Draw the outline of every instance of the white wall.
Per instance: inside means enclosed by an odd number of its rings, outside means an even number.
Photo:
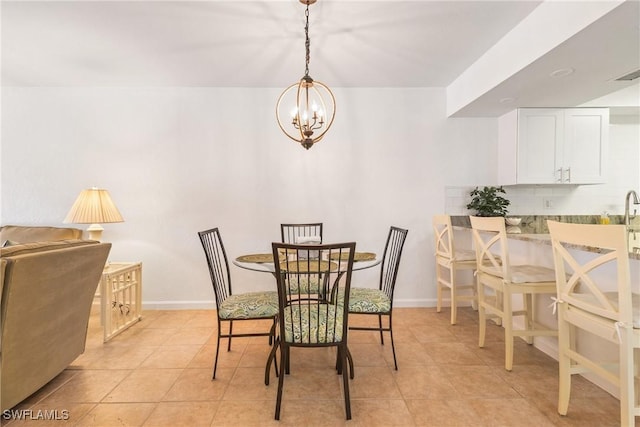
[[[336,89],[337,113],[334,125],[322,142],[307,151],[287,139],[275,125],[274,104],[281,89],[231,88],[2,88],[1,223],[59,225],[81,189],[96,186],[108,189],[126,220],[123,224],[105,224],[104,240],[113,243],[110,261],[143,261],[143,301],[147,307],[212,307],[213,295],[197,231],[219,226],[230,258],[242,253],[268,251],[271,241],[278,240],[280,222],[324,221],[326,241],[356,240],[360,250],[382,251],[389,225],[409,228],[396,294],[397,305],[432,305],[435,298],[431,215],[445,211],[446,187],[467,187],[495,181],[497,119],[446,119],[445,89]],[[237,290],[273,289],[273,277],[232,267],[233,282]],[[354,276],[354,286],[377,278],[377,271],[362,271]]]

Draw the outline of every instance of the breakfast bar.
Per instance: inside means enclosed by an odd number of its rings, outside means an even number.
[[[522,219],[518,226],[507,226],[507,234],[510,239],[540,244],[550,245],[550,240],[549,231],[547,225],[547,220],[552,220],[561,222],[587,224],[598,224],[600,220],[600,215],[531,215],[529,216],[518,216]],[[640,260],[640,250],[638,250],[640,233],[640,217],[635,217],[629,229],[629,256],[631,260]],[[451,216],[452,225],[457,228],[470,229],[471,225],[468,216]],[[608,217],[611,224],[624,224],[624,219],[622,215],[612,215]],[[590,251],[594,251],[598,249],[586,247],[580,247],[579,249]]]

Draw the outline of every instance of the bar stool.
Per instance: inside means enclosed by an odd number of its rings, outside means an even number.
[[[633,427],[640,414],[639,386],[634,386],[634,378],[640,368],[638,359],[634,364],[634,350],[640,349],[640,294],[632,292],[631,284],[637,285],[640,280],[637,276],[631,281],[626,231],[625,225],[602,225],[570,224],[548,221],[552,242],[557,280],[557,300],[559,335],[559,385],[558,412],[562,415],[567,415],[571,389],[571,375],[587,372],[593,373],[617,387],[620,395],[621,415],[620,426]],[[578,331],[595,335],[618,347],[619,363],[616,370],[581,349],[576,338]],[[589,253],[587,257],[583,251],[569,250],[581,246],[601,249],[600,253]],[[615,284],[615,291],[607,293],[605,279]]]
[[[476,267],[479,321],[479,347],[485,347],[486,318],[498,318],[505,330],[505,369],[511,372],[513,365],[514,336],[525,337],[528,344],[533,344],[533,336],[557,336],[559,331],[535,324],[533,317],[533,294],[556,294],[555,270],[537,265],[511,265],[509,255],[504,217],[471,217],[472,233],[476,251]],[[512,300],[513,294],[522,294],[524,307],[520,310],[514,310]],[[513,322],[513,316],[524,316],[524,328],[515,330]],[[495,298],[487,298],[487,290],[495,292]]]
[[[458,249],[455,245],[450,215],[434,215],[432,219],[433,230],[435,239],[435,262],[437,286],[437,312],[441,312],[443,291],[450,291],[451,317],[450,322],[453,326],[457,321],[457,307],[459,301],[470,301],[475,306],[477,302],[475,283],[465,284],[458,283],[457,271],[471,271],[476,269],[476,256],[475,251],[468,249]],[[460,291],[471,291],[461,295]]]

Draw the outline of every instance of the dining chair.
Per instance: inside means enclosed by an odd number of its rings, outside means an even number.
[[[305,240],[311,238],[317,238],[320,240],[313,243],[322,243],[323,231],[323,223],[319,222],[317,223],[285,223],[281,224],[281,242],[286,243],[305,243],[300,240]]]
[[[533,336],[557,336],[558,330],[537,323],[534,319],[534,295],[543,294],[556,294],[555,270],[540,265],[518,264],[510,264],[505,223],[504,217],[480,217],[470,216],[472,232],[476,253],[476,270],[479,322],[479,347],[485,347],[486,324],[487,318],[495,318],[503,325],[505,336],[505,369],[511,372],[513,364],[514,337],[524,337],[527,344],[533,344]],[[517,294],[522,294],[522,309],[514,309],[512,297]],[[513,317],[523,316],[523,329],[516,329]]]
[[[272,246],[279,300],[279,333],[269,356],[269,361],[276,358],[276,350],[280,348],[280,364],[282,368],[279,376],[275,416],[276,421],[280,419],[285,375],[290,374],[291,347],[307,348],[314,347],[337,347],[337,371],[342,374],[346,419],[351,419],[347,354],[349,350],[347,345],[348,331],[348,314],[349,295],[356,242],[322,245],[308,245],[279,243],[273,242]],[[322,284],[318,292],[301,287],[300,283],[311,282]],[[317,251],[318,257],[308,257],[309,250]],[[268,385],[268,376],[265,381]]]
[[[553,221],[547,221],[551,237],[556,274],[557,288],[556,304],[558,313],[559,337],[559,385],[558,412],[562,415],[567,415],[571,389],[571,375],[590,372],[612,384],[619,390],[621,422],[622,427],[633,427],[640,414],[639,391],[637,369],[634,376],[634,349],[636,353],[635,366],[639,366],[640,328],[640,277],[631,278],[625,225],[570,224]],[[598,336],[606,343],[617,346],[619,357],[618,364],[611,370],[610,362],[604,363],[592,354],[587,354],[580,346],[580,338],[587,334]],[[585,246],[601,249],[600,253],[587,253],[575,247]],[[636,287],[633,293],[632,284]]]
[[[276,322],[278,313],[278,296],[276,291],[252,292],[233,294],[230,271],[227,256],[218,227],[204,231],[198,232],[205,254],[214,292],[217,312],[217,335],[216,352],[212,379],[215,379],[216,375],[220,344],[221,338],[228,338],[227,352],[231,350],[231,342],[233,337],[245,337],[268,336],[270,346],[273,342],[275,337]],[[234,321],[263,320],[273,320],[269,331],[234,333],[233,328]],[[228,333],[222,333],[222,323],[228,324]]]
[[[449,291],[451,311],[450,316],[450,322],[453,326],[457,321],[457,307],[459,301],[471,301],[472,305],[477,304],[476,285],[471,277],[472,282],[467,284],[459,283],[458,271],[472,271],[476,269],[476,255],[473,249],[460,249],[456,247],[450,215],[433,215],[432,223],[435,241],[435,261],[437,292],[437,300],[436,311],[441,313],[443,291]]]
[[[353,287],[350,294],[349,313],[357,315],[373,315],[378,317],[378,326],[351,326],[349,330],[358,330],[379,331],[381,344],[384,345],[383,332],[389,332],[394,362],[395,370],[398,370],[392,327],[393,297],[402,253],[408,230],[391,226],[387,238],[381,264],[378,288]],[[383,326],[383,315],[388,319],[387,326]]]

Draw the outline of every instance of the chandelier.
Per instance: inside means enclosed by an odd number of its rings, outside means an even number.
[[[309,25],[309,5],[314,3],[318,0],[298,0],[306,5],[305,16],[306,20],[305,29],[305,73],[299,82],[293,84],[284,90],[278,99],[276,107],[276,115],[279,127],[288,137],[299,143],[306,149],[322,139],[332,124],[335,116],[335,98],[330,89],[323,83],[313,80],[309,74],[310,50]],[[282,113],[285,108],[289,114]]]

